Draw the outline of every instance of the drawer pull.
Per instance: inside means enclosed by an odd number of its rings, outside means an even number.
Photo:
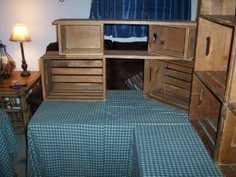
[[[201,105],[202,103],[204,90],[202,89],[201,89],[198,101],[198,105]]]
[[[209,54],[210,48],[210,44],[211,40],[210,37],[208,37],[206,38],[206,42],[205,55],[208,56]]]
[[[149,82],[151,82],[152,78],[152,68],[150,68],[149,73]]]

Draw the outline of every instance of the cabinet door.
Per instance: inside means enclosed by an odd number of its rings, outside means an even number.
[[[209,21],[205,19],[200,18],[199,21],[198,35],[196,53],[195,70],[198,71],[225,71],[225,73],[228,69],[229,58],[230,58],[231,41],[233,30],[232,28]]]
[[[147,95],[151,94],[156,91],[160,90],[163,86],[164,82],[164,63],[157,60],[145,60],[144,77],[144,94]]]

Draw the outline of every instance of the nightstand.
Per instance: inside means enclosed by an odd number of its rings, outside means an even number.
[[[0,108],[7,112],[8,113],[12,123],[12,125],[16,133],[25,133],[27,124],[31,116],[30,107],[31,106],[27,103],[27,99],[35,88],[39,86],[40,86],[40,72],[36,71],[30,73],[32,74],[28,77],[21,77],[20,73],[22,73],[19,71],[13,71],[10,77],[6,79],[4,79],[3,83],[0,87]],[[20,83],[24,83],[25,85],[20,87],[14,88],[11,87],[12,82],[13,82],[16,81]]]

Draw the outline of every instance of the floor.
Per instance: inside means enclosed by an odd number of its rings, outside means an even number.
[[[18,143],[20,147],[20,152],[18,153],[17,154],[14,161],[15,170],[17,174],[17,177],[26,177],[26,138],[24,134],[17,134],[16,137]]]
[[[202,140],[206,148],[206,149],[212,158],[213,158],[213,154],[214,150],[217,126],[217,121],[211,120],[198,120],[196,121],[192,121],[192,124],[195,129]],[[16,135],[17,140],[20,146],[21,151],[17,154],[14,163],[16,171],[18,177],[25,177],[26,175],[26,142],[25,135],[20,134],[22,135]],[[236,165],[223,165],[219,166],[223,173],[225,177],[236,177]]]

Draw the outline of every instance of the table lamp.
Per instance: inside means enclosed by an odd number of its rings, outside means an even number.
[[[28,71],[27,70],[28,65],[27,65],[24,54],[23,42],[27,42],[31,41],[31,39],[28,33],[28,31],[25,25],[21,24],[16,24],[18,25],[15,25],[12,32],[10,37],[10,41],[20,42],[21,51],[22,57],[22,64],[21,66],[23,70],[21,73],[22,78],[23,77],[30,76],[30,72]]]

